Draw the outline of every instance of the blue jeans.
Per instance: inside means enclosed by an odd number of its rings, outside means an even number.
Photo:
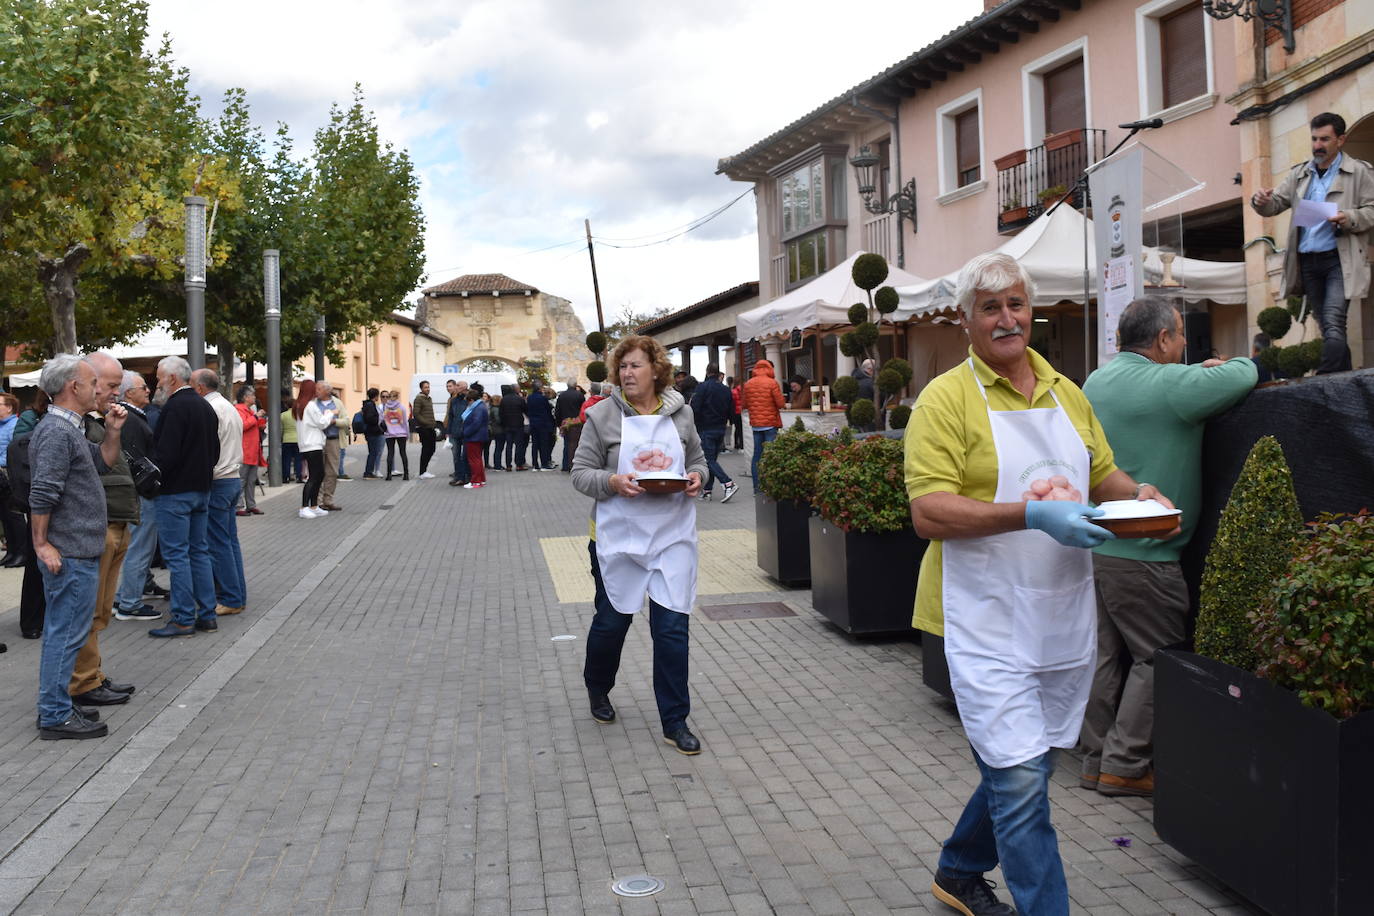
[[[302,481],[302,460],[299,450],[299,442],[282,442],[282,474],[284,479],[298,482]]]
[[[236,513],[240,483],[237,479],[216,479],[212,483],[207,524],[207,536],[214,574],[216,598],[219,604],[234,608],[244,607],[246,603],[246,578],[237,530]]]
[[[772,441],[776,438],[778,431],[777,427],[757,428],[751,427],[753,434],[753,452],[751,460],[751,475],[754,491],[758,492],[759,487],[758,478],[758,464],[764,444]]]
[[[671,735],[685,724],[690,711],[688,684],[689,616],[666,609],[651,599],[649,603],[651,633],[653,644],[653,686],[664,734]],[[607,694],[613,689],[625,638],[634,615],[618,613],[609,601],[601,576],[595,541],[589,541],[592,574],[595,586],[595,613],[588,636],[583,680],[590,693]]]
[[[215,582],[208,541],[209,492],[185,492],[160,495],[156,500],[158,533],[162,554],[170,576],[170,609],[172,620],[180,626],[192,626],[197,619],[215,621]]]
[[[384,433],[373,436],[366,436],[367,452],[364,474],[376,476],[379,469],[385,442]]]
[[[530,434],[533,466],[544,468],[553,468],[552,455],[555,436],[555,430],[551,427],[541,427],[531,427]]]
[[[125,609],[135,608],[141,604],[146,578],[157,544],[156,501],[140,497],[140,523],[131,527],[130,543],[122,567],[120,584],[115,596],[115,607]]]
[[[1318,374],[1350,370],[1352,365],[1347,339],[1347,315],[1349,303],[1345,296],[1343,277],[1338,252],[1332,251],[1299,254],[1302,284],[1312,314],[1316,317],[1322,332],[1323,343],[1321,361],[1317,370]]]
[[[456,436],[450,435],[449,439],[451,455],[453,464],[453,472],[450,479],[462,483],[468,483],[470,476],[470,470],[466,458],[463,439],[461,435]]]
[[[724,426],[717,429],[700,430],[699,434],[708,468],[708,477],[703,488],[703,492],[711,492],[714,483],[717,478],[723,483],[729,484],[733,481],[718,463],[718,456],[723,446],[727,430]]]
[[[1051,749],[1038,757],[1009,768],[991,768],[973,751],[983,779],[967,804],[950,838],[945,843],[939,862],[940,873],[956,878],[970,878],[990,871],[999,864],[1018,913],[1040,916],[1067,916],[1069,911],[1068,892],[1054,828],[1050,822],[1049,779],[1054,769],[1055,751]]]
[[[68,690],[78,654],[90,634],[98,591],[100,558],[82,558],[62,557],[60,570],[54,575],[40,559],[39,564],[46,603],[40,661],[38,707],[40,727],[51,727],[66,721],[72,715],[73,707]]]

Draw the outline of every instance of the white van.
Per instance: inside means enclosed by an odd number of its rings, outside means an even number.
[[[480,383],[485,391],[493,396],[501,394],[502,385],[515,385],[518,380],[515,370],[497,372],[476,372],[430,373],[416,374],[412,376],[408,400],[412,404],[422,381],[428,381],[430,385],[430,395],[433,400],[436,421],[441,425],[445,423],[448,398],[446,384],[449,380],[466,382],[470,386],[475,383]]]

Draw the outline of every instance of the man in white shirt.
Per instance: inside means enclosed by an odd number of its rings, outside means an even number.
[[[219,456],[213,471],[207,525],[209,546],[213,565],[216,597],[216,616],[241,613],[246,605],[246,579],[237,531],[236,508],[242,485],[239,472],[242,459],[242,420],[236,408],[219,392],[220,380],[216,371],[201,368],[192,373],[192,387],[216,413]]]

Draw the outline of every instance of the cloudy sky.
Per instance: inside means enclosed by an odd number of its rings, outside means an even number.
[[[586,326],[595,327],[595,310],[582,221],[592,222],[602,297],[608,322],[627,304],[639,311],[685,305],[758,277],[753,200],[750,194],[703,227],[663,244],[649,244],[718,209],[750,187],[714,174],[718,159],[734,154],[981,12],[982,0],[949,0],[940,4],[889,0],[852,4],[803,0],[605,0],[397,0],[389,4],[349,0],[241,0],[226,7],[195,0],[150,0],[151,33],[171,33],[175,58],[192,73],[193,88],[212,115],[225,87],[245,87],[255,117],[270,134],[277,121],[289,123],[302,150],[333,102],[348,103],[354,82],[361,83],[384,138],[409,150],[422,179],[427,232],[427,286],[466,273],[500,272],[572,301]]]

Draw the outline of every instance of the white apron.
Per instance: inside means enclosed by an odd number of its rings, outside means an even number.
[[[631,498],[617,496],[597,502],[595,515],[597,556],[607,595],[613,607],[620,613],[635,614],[642,608],[646,595],[672,611],[689,614],[695,602],[697,575],[696,501],[681,493],[657,495],[647,493]],[[638,466],[635,462],[656,450],[672,462],[666,470],[684,474],[685,460],[682,444],[671,417],[666,415],[622,416],[622,432],[617,474],[642,473],[651,468]]]
[[[1075,746],[1089,695],[1096,644],[1096,609],[1090,550],[1063,546],[1041,530],[1025,530],[975,538],[946,540],[942,542],[945,645],[951,683],[968,739],[983,760],[993,768],[1007,768],[1039,756],[1053,747]],[[1089,491],[1090,460],[1083,441],[1055,395],[1056,408],[988,412],[998,464],[997,502],[1018,502],[1032,481],[1062,474],[1083,494]],[[969,361],[969,369],[986,404],[988,398]]]

